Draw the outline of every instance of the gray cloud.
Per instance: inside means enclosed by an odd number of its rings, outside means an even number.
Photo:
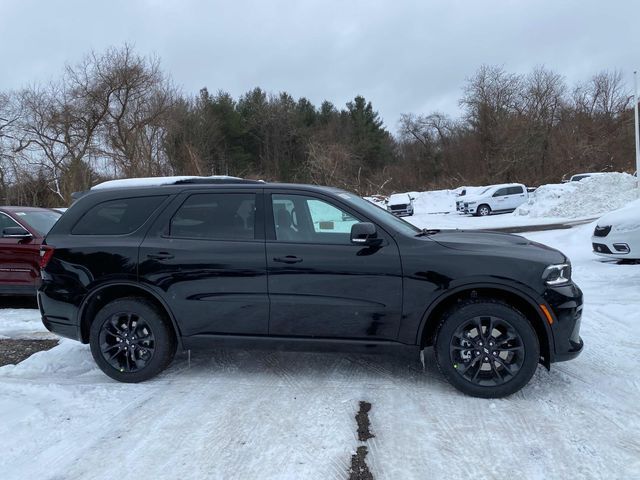
[[[395,130],[400,113],[439,110],[457,116],[459,111],[457,103],[464,81],[483,63],[503,65],[509,71],[524,73],[537,65],[544,65],[564,75],[569,83],[584,80],[601,69],[621,69],[630,83],[632,69],[640,66],[640,43],[636,29],[640,3],[635,0],[613,2],[579,1],[468,0],[403,2],[399,1],[280,1],[139,1],[113,0],[109,2],[66,1],[0,0],[0,90],[15,89],[26,84],[59,76],[65,63],[78,61],[85,53],[130,41],[140,53],[159,55],[163,67],[186,92],[194,93],[204,85],[213,91],[223,89],[236,96],[257,85],[275,93],[285,90],[296,96],[305,96],[317,104],[326,98],[341,106],[359,93],[371,100],[391,130]]]

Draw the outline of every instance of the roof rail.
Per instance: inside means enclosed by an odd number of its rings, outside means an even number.
[[[266,183],[262,180],[256,180],[237,178],[208,178],[194,178],[178,180],[173,183],[174,185],[189,184],[257,184]]]
[[[192,184],[249,184],[264,183],[263,181],[242,179],[238,177],[224,176],[211,176],[207,177],[201,176],[170,176],[166,177],[129,178],[106,181],[92,187],[91,190],[97,190],[115,188],[154,186]]]

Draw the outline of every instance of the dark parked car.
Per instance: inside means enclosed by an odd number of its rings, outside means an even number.
[[[5,206],[0,208],[0,295],[27,295],[34,296],[36,292],[36,283],[39,275],[40,247],[44,236],[58,219],[61,213],[49,209],[29,207],[17,207]]]
[[[95,361],[108,376],[123,382],[139,382],[153,377],[168,366],[177,350],[206,345],[250,347],[409,352],[417,358],[422,348],[434,345],[437,363],[447,379],[462,392],[481,397],[500,397],[517,391],[527,383],[540,363],[546,365],[578,356],[583,347],[579,332],[582,304],[582,291],[572,282],[569,261],[562,253],[518,236],[496,233],[420,230],[358,196],[335,188],[229,180],[189,179],[162,185],[95,190],[81,197],[51,230],[43,247],[42,283],[38,297],[44,325],[51,331],[90,344]]]

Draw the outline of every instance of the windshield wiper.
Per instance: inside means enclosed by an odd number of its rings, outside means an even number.
[[[440,230],[438,229],[425,229],[427,228],[423,229],[418,233],[414,236],[418,237],[432,235],[440,232]]]

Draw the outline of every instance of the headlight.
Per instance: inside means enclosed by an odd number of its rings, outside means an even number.
[[[545,269],[542,277],[546,284],[550,286],[557,286],[567,284],[571,282],[571,266],[568,262],[564,264],[550,265]]]

